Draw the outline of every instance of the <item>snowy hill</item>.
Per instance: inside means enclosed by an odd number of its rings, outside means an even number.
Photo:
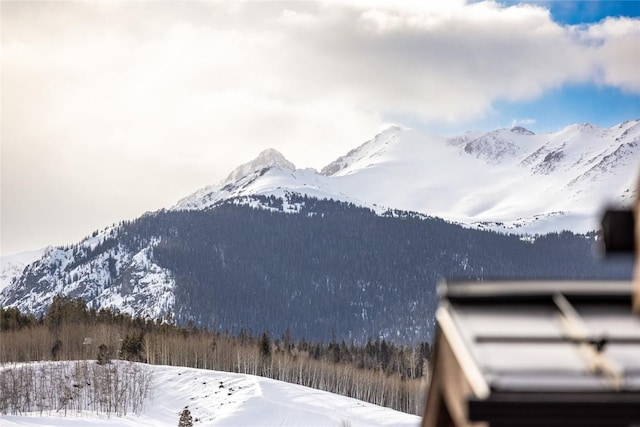
[[[48,414],[33,413],[22,416],[0,415],[0,424],[7,427],[20,426],[57,426],[61,427],[82,426],[150,426],[157,427],[177,425],[182,410],[186,407],[190,410],[195,426],[340,426],[343,421],[352,427],[379,426],[418,426],[420,418],[346,397],[301,386],[255,376],[189,368],[143,365],[152,374],[152,392],[140,415],[129,414],[123,417],[108,417],[88,412],[69,412],[65,418],[61,412]]]
[[[382,212],[387,208],[418,212],[477,227],[528,233],[543,233],[568,229],[577,232],[596,231],[601,210],[608,204],[628,204],[635,196],[635,183],[640,163],[640,119],[604,129],[588,124],[573,125],[554,133],[537,135],[521,127],[485,132],[469,132],[461,136],[446,138],[427,134],[414,130],[392,127],[323,168],[320,174],[313,170],[296,170],[280,153],[270,150],[260,155],[256,160],[238,168],[220,185],[207,187],[180,201],[173,209],[203,209],[225,200],[253,195],[274,195],[280,197],[289,192],[350,202]]]

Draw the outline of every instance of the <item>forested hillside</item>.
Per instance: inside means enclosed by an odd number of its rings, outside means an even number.
[[[414,343],[430,340],[437,301],[436,284],[442,277],[478,280],[493,278],[554,278],[577,279],[631,277],[631,263],[601,263],[593,255],[594,235],[550,234],[528,242],[517,236],[468,229],[437,219],[396,211],[382,216],[347,203],[315,199],[289,194],[286,204],[298,206],[298,213],[283,213],[282,199],[256,196],[255,201],[271,209],[259,209],[228,203],[203,211],[160,211],[120,225],[101,234],[96,244],[61,248],[56,261],[46,262],[46,258],[27,269],[16,286],[4,295],[4,305],[15,305],[24,310],[40,313],[52,299],[52,290],[84,298],[90,306],[98,308],[118,303],[125,312],[131,307],[142,307],[146,310],[158,302],[151,290],[163,288],[166,296],[157,312],[182,324],[191,321],[197,325],[237,334],[241,329],[255,335],[265,331],[279,337],[287,328],[295,338],[319,341],[341,340],[363,342],[372,337],[383,337],[395,343]],[[164,282],[153,282],[149,277],[161,277]],[[147,312],[130,309],[131,314],[139,315]]]

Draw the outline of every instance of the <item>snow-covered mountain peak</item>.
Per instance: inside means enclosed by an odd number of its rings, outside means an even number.
[[[271,148],[263,151],[253,160],[238,167],[229,174],[222,184],[224,187],[224,185],[236,182],[254,172],[273,167],[277,167],[285,170],[292,171],[296,170],[295,165],[289,161],[277,150]]]
[[[589,132],[590,131],[595,131],[600,129],[599,127],[593,124],[588,122],[583,122],[585,123],[578,124],[577,127],[581,130]]]
[[[579,123],[567,126],[557,133],[567,136],[573,136],[577,135],[586,136],[601,136],[606,133],[606,129],[600,128],[599,126],[586,122],[584,123]]]
[[[534,134],[523,128],[514,128],[512,129],[501,129],[486,133],[478,137],[467,142],[463,147],[464,152],[478,159],[484,160],[487,164],[498,164],[509,158],[513,158],[522,152],[523,144],[522,138]]]
[[[534,132],[531,131],[523,127],[519,126],[515,126],[511,128],[511,132],[514,133],[522,135],[534,135]]]
[[[363,162],[370,160],[374,157],[382,155],[391,144],[395,140],[404,132],[408,129],[397,126],[391,126],[378,134],[372,139],[368,141],[356,148],[350,151],[344,156],[342,156],[333,162],[321,169],[320,175],[329,176],[348,173],[346,170],[349,168],[361,168]]]

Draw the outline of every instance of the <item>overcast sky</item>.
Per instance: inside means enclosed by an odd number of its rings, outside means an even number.
[[[274,147],[299,167],[321,167],[370,138],[391,123],[444,135],[522,125],[536,132],[555,131],[571,123],[588,121],[605,127],[640,116],[640,2],[555,2],[370,1],[277,2],[9,1],[1,0],[1,254],[75,242],[95,229],[165,207],[205,185],[217,183],[235,167],[254,158],[261,150]]]

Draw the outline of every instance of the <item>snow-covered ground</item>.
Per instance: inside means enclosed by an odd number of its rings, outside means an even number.
[[[109,418],[90,413],[68,413],[66,417],[60,414],[44,415],[34,414],[21,416],[0,415],[0,423],[3,427],[24,426],[89,427],[110,426],[132,427],[137,426],[177,426],[183,408],[188,407],[194,420],[194,426],[299,426],[418,426],[420,421],[418,417],[342,396],[301,386],[255,376],[189,368],[143,365],[152,371],[152,392],[141,414]]]

